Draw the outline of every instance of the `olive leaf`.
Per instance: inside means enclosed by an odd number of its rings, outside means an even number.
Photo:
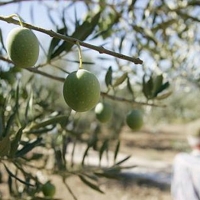
[[[106,75],[105,76],[105,82],[107,87],[108,87],[112,85],[112,74],[113,70],[112,72],[112,67],[110,66],[107,71]]]
[[[119,86],[121,84],[127,79],[127,72],[126,72],[123,74],[118,78],[117,78],[113,84],[113,87]]]
[[[11,178],[15,178],[15,179],[23,184],[27,185],[28,186],[34,187],[34,185],[29,183],[30,182],[27,182],[21,179],[12,173],[6,165],[4,163],[4,166],[10,177]]]
[[[98,185],[90,181],[88,181],[90,180],[82,175],[79,175],[80,180],[88,186],[96,191],[101,192],[99,193],[104,193],[99,187]]]
[[[120,148],[120,144],[121,144],[119,140],[118,142],[115,149],[114,154],[114,164],[116,162],[117,156]]]
[[[99,164],[101,162],[102,156],[105,150],[106,152],[108,150],[108,146],[109,140],[105,140],[102,145],[99,152]]]
[[[15,157],[21,157],[23,156],[37,146],[39,146],[41,144],[42,138],[36,138],[38,139],[34,139],[23,146],[22,149],[18,150],[15,155]]]
[[[52,38],[51,42],[50,43],[47,55],[47,61],[50,61],[52,57],[52,55],[54,52],[57,47],[58,49],[58,46],[61,41],[61,39],[56,38]],[[66,27],[64,27],[62,28],[57,30],[57,33],[64,34],[66,34]]]
[[[95,175],[99,177],[102,177],[110,179],[119,179],[119,171],[113,170],[108,170],[110,171],[107,170],[106,172],[106,170],[102,172],[95,172]]]
[[[14,157],[15,153],[16,153],[20,142],[24,127],[21,127],[17,132],[15,137],[11,142],[11,146],[9,154],[10,157]]]
[[[128,90],[131,94],[134,99],[134,94],[130,81],[130,79],[127,75],[127,86]]]
[[[167,92],[157,96],[156,99],[158,100],[162,100],[168,98],[172,93],[172,91],[169,91]]]
[[[9,152],[11,144],[10,139],[8,134],[0,140],[0,157],[7,156]]]
[[[159,75],[157,75],[153,80],[153,87],[152,96],[153,98],[157,96],[160,91],[161,86],[162,88],[163,80],[163,75],[161,74]]]
[[[152,97],[153,83],[153,79],[151,75],[146,83],[146,75],[144,75],[143,78],[143,85],[142,83],[143,88],[142,89],[143,93],[147,99],[151,99]]]
[[[10,131],[10,129],[13,123],[18,111],[19,107],[19,85],[17,85],[15,96],[15,105],[13,109],[13,112],[10,116],[5,127],[3,134],[0,135],[4,137],[8,135],[9,135]]]
[[[73,38],[83,41],[89,36],[91,35],[99,21],[101,14],[101,12],[98,12],[91,18],[89,20],[87,16],[86,19],[81,25],[77,24],[76,28],[72,35],[70,36]],[[52,59],[58,56],[63,52],[69,52],[73,46],[74,44],[75,43],[71,43],[64,41],[63,41],[61,45],[57,48],[56,47],[55,51],[51,54],[50,59]]]
[[[121,14],[116,12],[112,10],[110,10],[112,11],[108,13],[105,18],[102,18],[98,25],[99,27],[99,32],[95,37],[95,38],[99,36],[100,36],[104,39],[108,38],[112,33],[112,28],[119,20],[121,16]]]
[[[166,83],[165,81],[164,85],[163,83],[157,92],[158,93],[160,93],[168,88],[169,88],[170,84],[168,80]]]
[[[89,143],[83,155],[82,162],[81,161],[82,167],[84,165],[86,156],[87,156],[89,149],[92,147]]]
[[[0,28],[0,43],[1,43],[4,50],[6,51],[6,49],[4,43],[2,31]]]
[[[117,162],[115,165],[120,165],[126,161],[132,156],[130,155],[127,156],[123,159]]]
[[[58,123],[62,124],[62,125],[67,123],[68,119],[68,116],[64,115],[57,115],[59,116],[52,117],[49,119],[47,119],[43,121],[40,123],[35,124],[30,127],[29,130],[33,130],[41,128],[43,128],[50,125],[54,125]]]

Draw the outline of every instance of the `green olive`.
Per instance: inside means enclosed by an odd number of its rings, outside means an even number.
[[[51,198],[55,195],[56,189],[55,185],[53,184],[49,181],[45,183],[42,187],[42,193],[43,193],[45,197],[51,197]]]
[[[10,32],[7,37],[6,44],[8,55],[15,65],[15,66],[23,68],[34,66],[38,59],[39,53],[39,44],[38,40],[36,36],[30,29],[22,27],[17,27],[10,31]]]
[[[129,127],[133,130],[139,130],[143,125],[143,115],[141,111],[136,109],[133,110],[132,110],[127,114],[126,118],[126,122]]]
[[[100,96],[100,85],[98,80],[96,76],[92,73],[84,69],[80,69],[77,71],[75,71],[69,74],[65,80],[63,88],[63,95],[65,100],[69,107],[78,112],[83,112],[87,111],[91,109],[98,103]]]
[[[99,121],[103,123],[108,122],[111,118],[113,114],[113,110],[110,104],[106,103],[107,102],[102,102],[101,104],[101,102],[97,104],[95,108],[95,111],[96,117]]]

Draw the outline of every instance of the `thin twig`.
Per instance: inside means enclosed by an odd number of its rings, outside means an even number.
[[[12,0],[14,1],[10,1],[0,2],[0,6],[1,6],[13,3],[18,3],[23,1],[25,0]]]
[[[46,34],[52,37],[56,38],[61,39],[68,42],[73,44],[77,44],[77,42],[82,46],[93,50],[98,52],[101,54],[106,54],[115,57],[132,62],[136,64],[142,64],[143,62],[142,60],[138,58],[132,57],[122,54],[108,50],[101,46],[96,46],[79,40],[75,38],[64,35],[54,32],[55,31],[45,29],[40,27],[34,26],[30,24],[23,22],[23,26],[27,28],[35,30]],[[10,16],[4,16],[0,15],[0,20],[5,21],[5,22],[19,25],[19,21],[14,19]]]
[[[74,200],[79,200],[77,198],[69,186],[66,181],[66,179],[64,179],[63,182],[66,187],[67,188],[69,192],[72,196]]]
[[[54,80],[61,81],[59,82],[64,82],[65,79],[61,77],[54,76],[45,72],[41,71],[36,68],[23,68],[31,72],[42,75],[43,76],[50,78]],[[6,62],[11,63],[13,64],[12,60],[9,59],[2,56],[0,56],[0,60],[2,60]]]
[[[144,105],[148,106],[161,107],[166,107],[166,105],[158,105],[153,103],[143,102],[138,102],[132,99],[127,99],[125,98],[112,95],[109,95],[109,94],[105,92],[101,92],[101,96],[106,97],[110,99],[122,102],[125,102],[130,103],[136,105]]]
[[[13,63],[13,61],[7,58],[0,55],[0,60],[10,63],[14,64]]]
[[[54,76],[45,72],[41,71],[36,68],[26,68],[27,70],[37,74],[40,74],[41,75],[52,79],[55,80],[62,82],[64,82],[65,79],[61,77]]]
[[[17,181],[21,182],[21,183],[29,186],[34,187],[34,185],[29,183],[25,181],[24,181],[13,174],[5,164],[3,163],[6,170],[11,177],[16,179]]]
[[[109,95],[109,94],[105,92],[101,92],[101,96],[104,97],[106,97],[113,100],[117,100],[117,101],[130,103],[136,105],[142,105],[158,107],[166,107],[166,105],[159,105],[151,103],[145,102],[138,102],[132,99],[127,99],[122,97],[118,97],[114,95]],[[65,80],[65,78],[54,76],[45,72],[38,70],[38,68],[24,68],[27,70],[34,73],[39,74],[48,78],[52,78],[51,79],[61,82],[64,82]],[[1,56],[0,55],[0,60],[2,60],[6,61],[10,63],[12,63],[12,61],[8,59]]]

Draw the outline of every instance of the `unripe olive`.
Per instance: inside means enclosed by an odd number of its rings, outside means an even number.
[[[10,31],[10,32],[7,37],[6,44],[8,55],[15,65],[15,66],[24,68],[34,66],[37,61],[39,54],[39,43],[37,38],[33,32],[30,29],[22,27],[17,27]]]
[[[55,185],[53,184],[49,181],[45,183],[42,187],[42,193],[43,193],[45,197],[51,197],[51,198],[55,195],[56,189]]]
[[[91,109],[98,103],[100,96],[100,85],[98,80],[94,74],[84,69],[80,69],[77,71],[75,71],[69,74],[65,80],[63,88],[63,95],[65,100],[69,107],[78,112],[82,112],[87,111]]]
[[[101,102],[97,104],[95,108],[95,111],[96,117],[99,121],[103,123],[107,122],[111,119],[113,112],[113,110],[110,104],[106,103],[107,102],[102,102],[101,104]]]
[[[127,114],[126,118],[126,122],[129,127],[133,130],[139,130],[143,125],[143,115],[141,111],[136,109],[133,110],[132,110]]]

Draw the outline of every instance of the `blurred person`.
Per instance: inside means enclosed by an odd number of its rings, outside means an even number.
[[[190,147],[191,148],[191,152],[187,153],[182,152],[176,155],[174,159],[173,166],[172,176],[171,187],[171,191],[172,199],[175,200],[200,200],[200,125],[199,123],[197,124],[193,124],[186,130],[189,135],[187,136],[187,140]]]

